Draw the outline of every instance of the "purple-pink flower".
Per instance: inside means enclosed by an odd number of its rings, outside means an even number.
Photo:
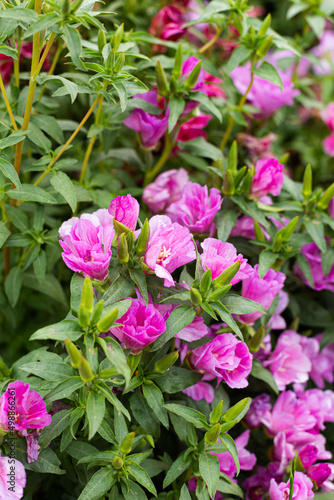
[[[182,37],[186,33],[186,29],[183,29],[182,26],[186,22],[184,14],[177,6],[169,5],[164,7],[153,17],[149,31],[150,34],[163,40],[171,40],[176,41]]]
[[[285,310],[288,305],[289,301],[289,297],[288,293],[282,290],[280,290],[278,294],[279,298],[277,306],[275,311],[270,320],[268,324],[273,330],[282,330],[286,328],[286,323],[285,319],[281,316],[281,313]]]
[[[305,277],[298,265],[295,265],[295,271],[298,276],[302,278],[304,283],[310,287],[316,290],[322,290],[326,289],[334,292],[334,264],[326,277],[324,273],[322,265],[322,254],[320,250],[316,244],[313,242],[302,245],[300,251],[305,257],[309,264],[313,279],[313,284],[310,283]]]
[[[121,223],[125,226],[134,231],[136,226],[140,207],[138,201],[129,194],[125,196],[118,196],[112,200],[108,210],[110,214],[116,221]]]
[[[211,188],[209,193],[206,185],[202,186],[196,183],[189,182],[184,186],[182,198],[178,201],[171,204],[167,209],[166,213],[172,220],[184,226],[194,233],[201,234],[207,233],[216,230],[213,221],[216,214],[221,208],[222,200],[219,190],[215,188]]]
[[[325,140],[324,138],[323,144],[324,150],[326,154],[332,157],[334,157],[334,133],[331,133]]]
[[[312,368],[310,374],[310,376],[314,382],[320,389],[324,389],[325,385],[325,380],[330,383],[334,383],[334,343],[328,344],[320,351],[320,345],[322,334],[318,334],[314,339],[318,341],[318,349],[310,356],[310,360],[312,364]]]
[[[314,465],[307,470],[307,474],[310,479],[315,483],[318,488],[328,479],[331,474],[331,468],[329,464],[324,463],[320,463]]]
[[[258,265],[254,266],[253,274],[242,282],[242,296],[255,301],[259,303],[268,310],[276,295],[283,287],[285,279],[285,274],[275,270],[269,269],[263,278],[260,278],[258,272]],[[252,324],[263,314],[259,312],[249,313],[251,314],[241,315],[239,318],[243,323]]]
[[[109,330],[115,337],[125,344],[125,347],[131,349],[131,354],[136,354],[140,352],[148,345],[156,340],[166,329],[166,323],[162,316],[152,304],[144,305],[140,299],[133,299],[130,307],[127,311],[118,321],[123,326],[117,327],[113,327]]]
[[[210,375],[217,378],[218,385],[223,379],[232,388],[242,388],[248,385],[247,379],[252,367],[252,356],[246,344],[238,339],[231,332],[219,335],[202,346],[193,350],[190,356],[189,361],[193,368],[201,373]]]
[[[312,482],[306,475],[301,472],[296,471],[294,477],[293,489],[293,493],[292,500],[310,500],[314,498],[314,494],[312,490],[313,486]],[[285,500],[289,499],[290,491],[290,479],[286,482],[282,482],[278,484],[275,479],[271,479],[269,491],[269,496],[270,500]]]
[[[212,115],[208,115],[203,113],[201,113],[196,116],[191,118],[185,122],[181,124],[177,137],[177,141],[181,142],[185,142],[193,140],[199,137],[207,138],[206,132],[204,130],[208,123],[212,119]]]
[[[245,421],[249,427],[254,428],[259,426],[262,424],[266,425],[270,423],[270,412],[272,406],[270,402],[270,396],[267,394],[262,394],[255,397],[252,401],[249,409],[245,417]]]
[[[333,73],[334,69],[333,65],[334,49],[334,32],[331,30],[325,30],[323,33],[319,44],[310,51],[312,54],[320,59],[318,63],[313,64],[313,70],[316,75],[322,76],[327,75]]]
[[[258,199],[268,194],[271,194],[277,197],[280,193],[283,185],[284,180],[284,176],[283,171],[284,167],[281,163],[280,165],[277,160],[273,158],[263,159],[257,161],[255,167],[255,174],[252,180],[251,195],[253,198]]]
[[[201,244],[203,251],[201,255],[203,270],[211,269],[212,273],[212,279],[216,278],[227,268],[235,262],[240,261],[240,266],[239,270],[230,283],[232,286],[252,275],[253,271],[252,267],[247,263],[247,259],[244,258],[242,254],[237,254],[236,248],[232,244],[213,238],[206,238]]]
[[[165,279],[165,286],[174,286],[174,281],[171,274],[175,269],[188,263],[195,259],[196,255],[194,245],[192,241],[192,236],[188,229],[175,222],[173,224],[169,217],[165,216],[154,216],[149,220],[150,230],[150,237],[144,259],[144,263],[159,277]]]
[[[182,196],[182,192],[185,185],[189,179],[188,173],[185,169],[181,168],[179,170],[175,169],[169,170],[159,175],[154,182],[145,187],[143,193],[143,200],[144,202],[154,214],[163,212],[170,204],[179,200]]]
[[[24,488],[26,484],[26,474],[25,469],[21,462],[20,462],[14,458],[0,456],[0,498],[3,500],[19,500],[23,497],[24,493]]]
[[[236,447],[238,452],[239,461],[241,470],[252,470],[256,462],[256,456],[245,448],[248,443],[251,431],[247,430],[239,436],[235,440]],[[211,452],[218,457],[221,472],[233,479],[237,471],[236,466],[232,457],[229,452],[217,453]]]
[[[61,238],[59,242],[64,251],[62,257],[65,263],[71,270],[75,271],[98,281],[102,281],[107,277],[109,265],[111,257],[111,245],[114,235],[114,229],[112,223],[112,217],[106,209],[101,209],[91,214],[83,214],[80,218],[74,217],[63,223],[59,229],[59,233]]]
[[[208,404],[209,404],[213,401],[214,397],[214,389],[209,383],[200,381],[196,384],[182,391],[185,394],[194,400],[197,401],[204,399],[205,399]]]

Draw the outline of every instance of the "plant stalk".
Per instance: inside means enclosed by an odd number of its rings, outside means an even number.
[[[216,27],[216,32],[212,39],[211,39],[207,42],[198,50],[198,54],[202,54],[214,45],[219,38],[223,30],[223,28],[220,28]]]
[[[82,183],[84,182],[86,171],[90,156],[94,146],[97,136],[98,135],[94,135],[90,140],[86,151],[82,168],[80,175],[79,182]],[[95,119],[95,125],[98,125],[101,116],[103,99],[105,98],[101,94],[98,107]]]
[[[144,186],[146,186],[154,180],[157,175],[163,167],[167,161],[169,157],[171,151],[173,147],[173,145],[170,140],[169,134],[167,133],[165,137],[165,143],[163,151],[159,159],[155,165],[152,170],[147,170],[145,175]]]
[[[2,77],[1,78],[1,73],[0,76],[0,88],[3,95],[3,96],[7,110],[8,113],[14,129],[16,131],[18,130],[14,117],[8,98],[6,92]]]

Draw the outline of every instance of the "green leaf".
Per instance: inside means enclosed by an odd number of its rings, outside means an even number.
[[[25,213],[19,208],[12,206],[8,206],[6,209],[8,215],[11,221],[17,229],[18,229],[22,232],[26,232],[30,230],[29,220]]]
[[[307,232],[311,237],[313,241],[314,241],[321,251],[322,253],[326,253],[327,246],[324,233],[324,227],[322,223],[318,220],[315,218],[311,219],[308,217],[304,217],[303,221]]]
[[[67,48],[68,48],[71,58],[73,62],[79,69],[84,70],[84,66],[80,58],[82,52],[81,39],[79,32],[71,26],[65,24],[63,28],[64,36]]]
[[[97,430],[98,433],[103,439],[109,443],[113,444],[117,444],[116,438],[113,431],[112,430],[106,420],[102,420],[100,427]]]
[[[222,303],[224,304],[231,314],[247,314],[256,312],[260,312],[266,315],[267,311],[261,304],[254,301],[240,296],[235,294],[229,294],[222,299]]]
[[[40,251],[37,256],[33,262],[33,266],[34,272],[39,283],[41,284],[45,283],[45,279],[47,263],[46,260],[46,255],[44,250],[40,250]]]
[[[276,261],[278,257],[278,254],[274,253],[270,250],[266,249],[261,252],[259,258],[259,266],[258,271],[260,279],[261,278],[263,278],[269,269]]]
[[[5,10],[1,10],[0,13],[0,18],[12,19],[16,21],[20,21],[28,24],[38,19],[38,14],[33,10],[28,8],[24,8],[23,4],[19,7],[11,8]]]
[[[91,440],[95,435],[103,420],[105,411],[105,400],[104,396],[96,393],[97,392],[90,391],[87,398],[86,407],[86,412],[88,420],[89,433],[88,440]]]
[[[250,373],[252,376],[264,382],[277,394],[279,394],[279,391],[276,383],[270,371],[263,367],[261,363],[257,360],[253,359],[252,369]]]
[[[219,148],[210,143],[206,141],[204,137],[200,137],[183,143],[179,143],[178,146],[184,150],[190,152],[192,155],[211,159],[215,161],[222,157],[222,153]]]
[[[178,96],[172,95],[169,102],[169,108],[170,112],[168,120],[168,132],[172,131],[176,125],[180,116],[183,112],[185,108],[185,102],[182,98]]]
[[[132,280],[138,287],[141,294],[142,295],[146,305],[148,304],[148,296],[146,280],[146,276],[143,270],[139,269],[132,268],[129,268],[129,273]]]
[[[108,336],[109,337],[102,338],[98,337],[97,341],[102,348],[104,353],[113,366],[117,369],[119,374],[123,375],[125,382],[125,386],[127,387],[130,381],[131,376],[131,372],[129,367],[127,363],[127,359],[123,350],[118,342],[112,338]]]
[[[149,381],[147,381],[142,385],[143,389],[143,394],[148,404],[157,416],[160,421],[168,430],[169,424],[167,411],[163,408],[164,400],[162,393],[154,383]]]
[[[184,484],[181,489],[180,494],[179,500],[191,500],[191,497],[188,489],[186,484]]]
[[[40,15],[37,21],[31,25],[30,26],[26,32],[24,32],[23,36],[23,40],[30,38],[33,34],[44,30],[49,28],[55,24],[57,20],[61,20],[58,14],[54,12],[51,12],[51,13]]]
[[[217,456],[210,453],[202,452],[199,458],[199,470],[202,477],[208,488],[209,494],[211,498],[214,498],[217,490],[220,473],[220,466],[219,461]]]
[[[211,302],[211,304],[212,308],[216,311],[222,320],[223,322],[227,323],[230,328],[236,333],[241,340],[243,340],[243,336],[237,324],[232,317],[228,310],[223,304],[218,301],[213,301],[215,302]]]
[[[146,430],[150,434],[158,438],[160,432],[160,428],[159,421],[152,410],[147,403],[140,389],[136,389],[130,398],[130,407],[136,422]]]
[[[107,306],[111,305],[117,302],[130,296],[134,288],[134,284],[132,281],[124,279],[121,275],[114,280],[112,284],[107,291],[102,297],[104,301],[104,305]]]
[[[187,407],[182,405],[174,404],[165,404],[164,406],[167,410],[180,416],[188,422],[192,423],[195,427],[201,429],[206,428],[204,429],[209,429],[209,425],[207,424],[205,415],[202,413],[192,408]]]
[[[50,182],[56,191],[62,195],[70,206],[73,212],[75,211],[77,204],[77,199],[73,184],[70,178],[63,172],[58,171],[51,176]]]
[[[82,289],[84,280],[83,276],[77,273],[74,273],[71,280],[70,285],[71,296],[70,303],[71,307],[71,311],[73,315],[78,316],[78,311],[80,306],[81,300]]]
[[[47,402],[51,402],[57,400],[57,399],[61,400],[67,398],[74,392],[84,386],[84,383],[79,376],[73,376],[68,378],[63,381],[58,385],[51,391],[44,396],[44,400]]]
[[[244,493],[242,489],[233,481],[227,476],[221,472],[221,476],[219,481],[218,484],[217,490],[220,492],[234,495],[239,497],[243,499],[244,497]]]
[[[166,475],[163,484],[163,488],[165,489],[166,488],[185,471],[187,470],[191,462],[191,458],[184,459],[184,456],[180,456],[172,463]]]
[[[65,363],[55,362],[31,362],[25,364],[20,367],[20,369],[49,381],[59,381],[67,379],[69,377],[73,376],[73,368]]]
[[[152,352],[157,350],[160,348],[184,328],[190,324],[191,324],[195,317],[195,311],[193,306],[180,305],[173,310],[168,318],[166,322],[166,331],[156,340],[152,349]]]
[[[34,462],[30,463],[27,462],[27,449],[25,440],[20,439],[15,444],[16,457],[24,466],[26,470],[29,470],[43,474],[53,474],[62,475],[66,473],[66,471],[61,469],[60,468],[61,463],[54,451],[50,448],[42,449],[38,456],[38,460]]]
[[[7,222],[3,221],[1,222],[0,223],[0,248],[2,247],[7,240],[10,235],[11,235],[11,231],[9,230],[7,226]]]
[[[71,98],[71,100],[72,104],[75,100],[77,96],[78,90],[78,85],[65,78],[58,75],[41,75],[37,77],[37,79],[38,83],[42,85],[43,84],[47,81],[52,80],[57,80],[61,81],[64,87],[65,87],[69,94]]]
[[[324,16],[318,15],[314,15],[312,16],[306,16],[305,18],[308,23],[314,32],[316,36],[320,39],[322,36],[323,32],[325,28],[326,19]]]
[[[140,486],[132,481],[129,481],[128,490],[124,483],[121,483],[122,493],[125,500],[147,500],[147,497],[145,493]]]
[[[193,371],[184,368],[172,366],[170,369],[161,376],[159,378],[155,378],[155,382],[160,388],[164,392],[168,394],[172,394],[180,392],[189,387],[194,385],[202,379],[202,375]]]
[[[22,285],[23,281],[23,271],[21,267],[15,266],[10,271],[6,278],[5,285],[5,291],[9,301],[12,308],[14,308],[19,298]]]
[[[259,77],[264,80],[268,81],[279,87],[280,87],[282,93],[283,88],[283,84],[280,76],[278,72],[275,67],[271,64],[265,61],[261,64],[261,66],[257,68],[255,68],[254,73]]]
[[[45,340],[50,339],[56,341],[65,341],[66,337],[71,341],[75,341],[79,339],[83,334],[82,329],[76,320],[64,320],[60,322],[52,325],[49,325],[38,330],[30,337],[30,340]]]
[[[238,453],[234,440],[227,434],[223,432],[220,436],[220,439],[223,444],[230,453],[235,464],[237,469],[237,475],[239,474],[240,470],[240,466],[239,462]]]
[[[113,484],[115,479],[116,470],[108,467],[101,467],[92,477],[79,496],[78,500],[98,500],[104,496],[111,488]]]
[[[198,102],[204,106],[208,110],[218,119],[221,124],[222,120],[222,115],[219,109],[207,95],[201,92],[190,92],[191,100]]]
[[[52,116],[39,114],[31,117],[31,122],[40,128],[53,139],[60,144],[63,144],[65,141],[63,132],[57,120]],[[58,166],[59,169],[59,163]]]
[[[50,297],[67,308],[68,306],[67,300],[62,287],[58,280],[54,275],[50,274],[46,274],[45,278],[45,282],[43,284],[39,283],[35,275],[31,273],[25,273],[24,282],[24,286],[26,287],[44,294]]]
[[[39,187],[29,184],[22,184],[21,189],[16,189],[18,188],[12,190],[7,193],[9,197],[21,201],[34,201],[40,203],[53,204],[57,203],[56,199],[50,194],[46,191]]]
[[[233,51],[232,55],[228,61],[226,66],[225,69],[226,74],[228,75],[238,66],[247,60],[248,60],[252,52],[252,49],[248,48],[244,45],[240,45]]]
[[[0,170],[5,177],[11,180],[11,181],[17,188],[21,188],[21,183],[19,178],[15,170],[13,165],[6,160],[4,158],[0,157]]]
[[[140,483],[143,486],[155,496],[157,496],[156,488],[155,487],[146,470],[139,465],[134,462],[130,462],[130,464],[127,469],[130,475],[132,475],[136,481]]]
[[[233,196],[232,199],[239,207],[243,213],[247,215],[253,219],[255,219],[262,225],[266,228],[268,228],[269,224],[261,210],[260,210],[255,202],[251,201],[245,201],[244,197],[238,196]]]
[[[299,267],[307,280],[311,285],[312,286],[314,286],[314,282],[313,277],[311,270],[309,261],[307,260],[303,254],[299,253],[296,260]],[[325,255],[327,254],[322,254]]]
[[[63,432],[68,425],[71,413],[72,413],[72,409],[65,409],[67,410],[62,410],[58,412],[53,415],[51,424],[49,426],[42,429],[40,436],[38,440],[40,446],[44,448],[48,446],[49,443]]]
[[[128,419],[128,420],[132,420],[128,411],[118,398],[115,396],[107,385],[103,383],[99,383],[99,389],[105,396],[108,400],[115,408],[118,412],[122,412]]]
[[[217,215],[217,229],[218,239],[224,242],[226,242],[228,239],[232,230],[236,223],[237,219],[237,212],[229,209],[224,209],[219,211]]]
[[[117,84],[114,82],[111,83],[115,89],[118,95],[122,112],[124,112],[126,109],[128,101],[127,91],[125,87],[122,82],[118,82]]]

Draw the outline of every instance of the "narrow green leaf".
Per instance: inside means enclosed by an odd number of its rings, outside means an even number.
[[[0,223],[0,248],[2,247],[7,240],[10,235],[11,235],[11,231],[8,228],[7,222],[3,221],[1,222]]]
[[[227,323],[230,327],[238,336],[241,340],[243,340],[243,336],[237,324],[232,317],[228,310],[223,304],[218,301],[216,301],[211,303],[211,304],[213,308],[219,315],[223,322]]]
[[[84,386],[84,383],[79,376],[75,376],[64,380],[58,385],[54,389],[44,396],[44,401],[51,402],[57,400],[61,400],[67,398],[74,392]]]
[[[207,424],[205,415],[202,413],[192,408],[187,407],[182,405],[174,404],[165,404],[164,406],[167,410],[180,416],[188,422],[192,423],[195,427],[201,429],[206,428],[204,429],[209,429],[210,426]]]
[[[271,372],[267,369],[263,367],[261,363],[257,360],[253,359],[252,369],[250,374],[254,377],[264,382],[277,394],[279,394],[279,390]]]
[[[143,486],[155,496],[157,496],[156,488],[155,487],[146,470],[139,465],[134,462],[130,462],[130,466],[129,464],[128,469],[129,474],[133,476],[135,480],[141,484]]]
[[[166,331],[156,340],[152,349],[152,352],[157,350],[160,348],[184,328],[190,324],[191,324],[195,317],[195,311],[193,306],[180,305],[174,309],[168,318],[166,322]]]
[[[13,189],[7,193],[9,197],[21,201],[34,201],[40,203],[54,204],[57,203],[56,199],[50,194],[46,191],[39,187],[29,184],[22,184],[20,189]]]
[[[51,424],[43,429],[42,428],[41,434],[38,441],[40,446],[44,448],[54,439],[62,433],[68,425],[70,416],[72,412],[72,409],[68,409],[66,410],[62,410],[53,415]]]
[[[14,308],[18,301],[23,281],[23,271],[21,267],[15,266],[10,271],[6,278],[5,285],[5,291],[9,301],[12,308]]]
[[[88,440],[92,439],[100,426],[102,421],[104,417],[105,409],[105,397],[102,395],[95,393],[97,392],[90,391],[88,395],[86,406],[86,412],[88,420],[89,433]]]
[[[219,480],[220,472],[220,466],[219,461],[217,456],[210,453],[203,452],[200,456],[199,461],[199,470],[202,477],[208,488],[209,493],[211,498],[214,498],[217,490]]]
[[[64,320],[60,322],[52,325],[49,325],[38,330],[30,337],[30,340],[45,340],[50,339],[56,341],[65,341],[66,337],[72,341],[78,340],[83,334],[82,328],[80,326],[77,321],[71,320]]]
[[[178,96],[172,95],[169,102],[169,108],[170,112],[168,120],[169,125],[168,128],[168,132],[171,132],[174,128],[180,116],[183,112],[185,108],[185,102],[182,98]]]
[[[15,170],[13,165],[6,160],[4,158],[0,157],[0,170],[5,177],[11,180],[12,184],[13,182],[17,188],[21,188],[21,183],[19,178]]]
[[[173,462],[168,471],[166,475],[163,484],[163,488],[165,489],[166,488],[185,471],[187,470],[191,462],[191,459],[189,458],[185,460],[184,456],[180,456]]]
[[[238,452],[234,441],[229,435],[223,432],[220,436],[220,439],[230,453],[235,464],[237,469],[237,475],[239,474],[240,470],[240,465],[238,456]]]
[[[75,211],[77,204],[77,199],[73,184],[70,178],[63,172],[58,171],[51,176],[50,182],[56,191],[62,195],[70,206],[73,212]]]
[[[64,35],[65,41],[73,62],[79,69],[84,70],[84,66],[80,58],[82,52],[81,39],[79,32],[71,26],[65,24],[63,28]]]
[[[92,477],[79,496],[78,500],[98,500],[104,496],[111,488],[113,484],[115,479],[116,470],[108,467],[101,467]]]
[[[143,393],[146,400],[148,404],[157,416],[163,425],[168,429],[169,427],[168,415],[166,410],[163,406],[164,400],[162,393],[154,383],[147,381],[143,384]]]

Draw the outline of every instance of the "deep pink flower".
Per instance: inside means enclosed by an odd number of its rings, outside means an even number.
[[[301,472],[296,471],[294,476],[293,493],[292,500],[310,500],[314,498],[314,494],[312,490],[313,486],[312,482],[306,475]],[[271,479],[269,491],[269,496],[270,500],[285,500],[289,499],[290,489],[290,479],[286,483],[282,482],[278,484],[276,483],[275,479]]]
[[[264,277],[260,279],[258,272],[258,265],[255,264],[252,276],[244,280],[242,284],[242,296],[248,298],[257,302],[267,309],[268,309],[279,291],[283,288],[284,282],[286,277],[283,273],[269,269]],[[239,318],[243,323],[252,324],[263,314],[259,312],[239,316]]]
[[[263,196],[270,194],[276,196],[280,194],[283,184],[284,180],[284,176],[283,172],[284,166],[278,163],[277,159],[272,158],[268,159],[262,159],[257,161],[255,167],[255,174],[252,180],[251,195],[254,199],[259,199]]]
[[[11,420],[9,419],[11,408],[11,406],[15,405],[15,431],[23,431],[27,429],[41,429],[51,424],[51,416],[47,413],[45,404],[41,396],[35,391],[30,389],[28,383],[26,384],[21,381],[16,381],[9,384],[7,389],[0,399],[0,428],[7,433],[9,430],[8,424]]]
[[[334,102],[330,102],[325,109],[320,112],[320,116],[323,121],[328,127],[331,131],[332,132],[334,132]]]
[[[204,86],[204,90],[205,94],[209,97],[215,97],[226,98],[226,95],[224,91],[220,86],[218,85],[222,83],[222,79],[216,77],[205,71],[204,70],[205,77]]]
[[[194,245],[192,241],[192,236],[188,229],[179,225],[178,223],[173,223],[169,217],[165,216],[154,216],[149,220],[150,230],[150,237],[144,258],[144,262],[148,267],[154,271],[157,276],[165,279],[165,286],[171,286],[175,284],[171,274],[177,268],[195,259],[196,255]]]
[[[125,196],[118,196],[112,200],[110,205],[107,211],[113,216],[116,221],[121,223],[125,226],[134,231],[136,226],[140,207],[138,201],[129,194]]]
[[[316,420],[316,429],[324,430],[325,428],[324,423],[328,421],[334,421],[334,392],[330,390],[323,391],[319,389],[311,389],[301,393],[300,397],[300,401],[304,403],[308,409],[310,413]]]
[[[181,142],[185,142],[193,140],[199,137],[207,138],[206,133],[204,130],[208,123],[211,119],[213,115],[208,115],[201,113],[200,114],[188,120],[181,125],[177,137],[177,141]]]
[[[319,348],[317,352],[310,358],[312,365],[310,376],[318,387],[323,390],[325,385],[324,380],[330,383],[334,383],[334,343],[328,344],[320,351],[320,345],[322,334],[315,337],[319,343]]]
[[[332,74],[334,69],[333,67],[334,47],[334,32],[331,30],[325,30],[323,33],[319,44],[310,51],[312,54],[320,59],[319,63],[313,65],[313,70],[316,75],[322,76]]]
[[[237,448],[240,465],[240,470],[252,470],[256,462],[256,456],[252,453],[245,449],[248,443],[251,431],[247,430],[234,440]],[[217,456],[220,464],[220,470],[232,479],[233,479],[237,471],[233,458],[229,452],[217,453],[210,452]]]
[[[300,251],[308,261],[312,275],[314,283],[313,285],[307,281],[303,274],[298,265],[295,265],[295,270],[296,274],[302,278],[304,283],[310,287],[316,290],[322,290],[326,289],[334,292],[334,264],[329,272],[328,276],[325,276],[323,271],[322,264],[322,255],[320,250],[316,244],[313,242],[302,245]]]
[[[176,169],[169,170],[159,175],[154,182],[145,187],[143,193],[143,200],[152,212],[156,214],[162,212],[172,203],[179,200],[182,196],[183,188],[189,179],[188,173],[185,169],[182,168]]]
[[[231,332],[219,335],[202,346],[193,350],[189,359],[191,364],[194,369],[202,373],[209,374],[217,378],[218,383],[224,379],[227,384],[232,388],[242,388],[248,385],[247,379],[252,367],[252,356],[249,351],[248,347],[244,342],[240,341]]]
[[[334,157],[334,133],[333,133],[325,139],[324,140],[323,142],[324,152],[328,155],[332,157]]]
[[[319,463],[319,464],[314,465],[309,469],[307,470],[307,474],[310,479],[315,482],[318,488],[326,481],[331,474],[331,467],[327,464],[323,463]]]
[[[249,427],[254,428],[260,426],[261,424],[270,425],[270,412],[271,408],[270,397],[268,394],[262,394],[255,397],[252,401],[249,409],[245,417],[245,421]]]
[[[26,484],[26,474],[25,469],[21,462],[13,458],[0,456],[0,498],[4,500],[19,500],[23,497],[24,493],[24,488]],[[15,473],[13,475],[13,469]]]
[[[317,461],[318,457],[318,451],[317,447],[311,444],[307,444],[298,454],[298,455],[305,469],[307,469]]]
[[[219,189],[211,188],[209,195],[207,186],[202,186],[196,183],[189,182],[184,186],[182,198],[178,201],[171,204],[166,211],[167,215],[169,215],[173,222],[177,222],[191,231],[198,234],[208,233],[216,228],[213,224],[213,220],[216,214],[220,209],[222,202]]]
[[[152,35],[163,40],[169,40],[176,41],[182,37],[187,30],[182,28],[182,25],[186,23],[184,13],[181,9],[173,5],[169,5],[162,8],[153,18],[150,26],[148,31]]]
[[[162,316],[152,304],[144,305],[140,299],[133,299],[130,307],[127,311],[118,321],[123,326],[119,327],[111,327],[110,332],[122,342],[124,342],[126,348],[131,349],[131,354],[136,354],[140,352],[148,345],[156,340],[166,329],[166,324]]]
[[[208,404],[212,403],[212,402],[214,398],[214,389],[209,383],[200,381],[196,384],[182,391],[185,394],[194,400],[197,401],[204,399],[205,399]]]
[[[62,257],[66,265],[73,271],[89,276],[93,279],[100,281],[104,280],[108,274],[108,270],[111,257],[111,245],[114,235],[114,229],[112,223],[112,217],[106,209],[101,209],[91,214],[83,214],[80,218],[74,217],[63,223],[59,230],[59,233],[61,238],[59,242],[64,251]]]
[[[184,61],[182,65],[181,72],[181,76],[182,76],[185,81],[200,60],[200,59],[196,58],[193,56],[191,56]],[[204,89],[205,73],[202,67],[201,69],[196,83],[192,89],[194,91],[204,92]]]
[[[211,269],[212,273],[212,279],[216,278],[228,267],[235,262],[240,261],[240,269],[230,282],[231,286],[252,275],[253,271],[252,267],[247,263],[247,259],[243,258],[243,254],[237,254],[236,248],[232,244],[213,238],[206,238],[201,244],[203,251],[201,255],[203,270]]]
[[[152,115],[145,111],[139,108],[137,108],[122,122],[129,128],[140,134],[143,146],[149,149],[153,148],[158,140],[161,139],[168,128],[168,116],[169,114],[168,109],[165,114],[159,115]],[[157,90],[151,90],[145,93],[135,95],[134,98],[141,99],[157,107],[159,106]]]

